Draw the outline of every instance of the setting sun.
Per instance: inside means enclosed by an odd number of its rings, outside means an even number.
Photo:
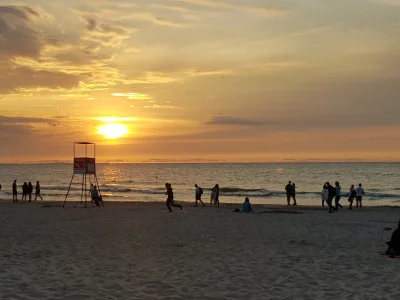
[[[106,124],[99,127],[98,134],[102,135],[107,138],[110,139],[114,139],[122,137],[128,134],[129,131],[127,126],[126,125],[118,124]]]

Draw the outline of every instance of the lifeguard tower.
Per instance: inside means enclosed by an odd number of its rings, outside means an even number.
[[[87,197],[89,193],[87,188],[87,184],[91,185],[92,184],[97,186],[98,192],[100,199],[102,199],[97,177],[96,174],[96,147],[95,143],[87,142],[74,142],[73,145],[74,162],[73,163],[73,173],[69,187],[64,202],[63,206],[64,208],[72,185],[74,180],[75,175],[82,175],[82,180],[81,187],[82,185],[81,196],[81,203],[82,207],[87,207]],[[104,208],[104,202],[101,200],[101,204]],[[92,155],[88,157],[88,150]],[[93,202],[91,201],[91,202],[93,206]],[[89,199],[92,200],[92,198]]]

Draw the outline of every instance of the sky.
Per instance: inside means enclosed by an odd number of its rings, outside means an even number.
[[[0,1],[0,162],[63,161],[72,159],[72,143],[76,141],[96,142],[97,160],[142,162],[193,161],[269,162],[282,161],[400,161],[400,0],[128,0]]]

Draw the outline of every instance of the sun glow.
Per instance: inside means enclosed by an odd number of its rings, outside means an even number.
[[[129,130],[127,126],[125,125],[113,123],[114,124],[107,124],[100,126],[98,130],[98,134],[102,135],[108,139],[115,139],[120,138],[128,134]]]

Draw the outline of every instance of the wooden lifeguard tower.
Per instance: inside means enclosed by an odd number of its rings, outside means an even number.
[[[96,185],[100,198],[101,194],[96,173],[96,147],[95,143],[89,142],[73,142],[73,153],[74,157],[73,168],[73,174],[71,180],[65,199],[63,206],[64,208],[66,203],[75,175],[82,175],[81,205],[86,208],[87,206],[87,198],[88,194],[87,183]],[[88,156],[88,149],[92,155],[93,156]],[[77,151],[80,147],[79,155],[77,157]],[[104,204],[102,200],[101,200],[102,207]]]

